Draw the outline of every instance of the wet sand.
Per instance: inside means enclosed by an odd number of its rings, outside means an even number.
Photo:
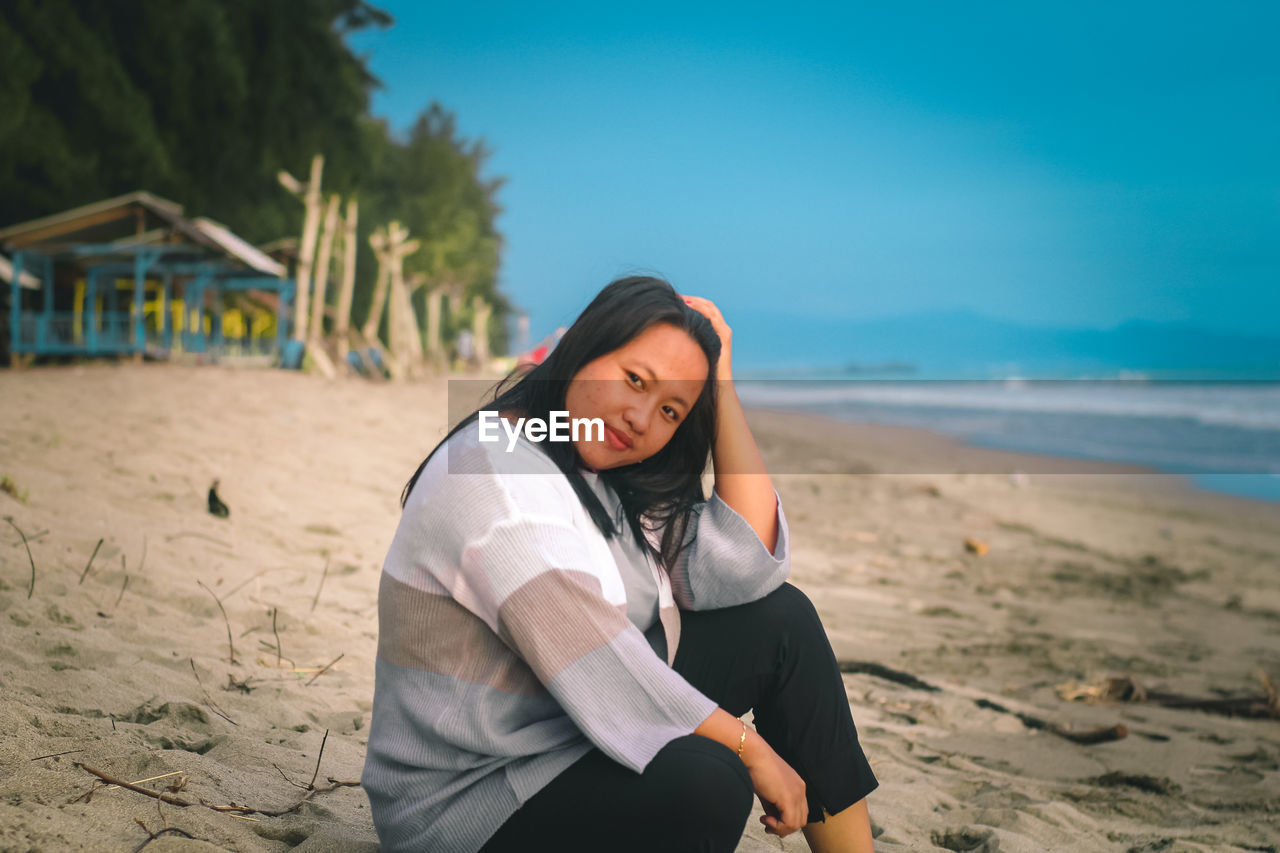
[[[18,494],[0,493],[0,508],[29,538],[36,580],[17,531],[0,525],[0,850],[134,850],[152,832],[173,828],[146,850],[375,850],[367,800],[358,786],[314,793],[292,811],[308,783],[359,779],[372,697],[378,575],[407,477],[444,433],[448,395],[444,381],[410,385],[336,383],[293,373],[155,365],[91,365],[0,373],[0,471]],[[880,850],[1280,850],[1280,720],[1233,718],[1145,703],[1093,704],[1063,699],[1066,689],[1125,674],[1149,690],[1208,697],[1261,695],[1260,670],[1280,682],[1280,506],[1194,491],[1177,477],[968,448],[924,431],[754,410],[752,421],[793,531],[792,581],[814,599],[841,660],[874,663],[922,680],[915,687],[866,672],[845,675],[853,713],[881,786],[870,802]],[[77,762],[130,782],[173,773],[142,785],[176,799],[255,808],[244,814],[166,804],[123,789],[103,789]],[[1127,738],[1082,746],[1016,716],[1080,730],[1124,724]],[[752,818],[740,850],[806,850],[803,839],[766,837]],[[210,516],[205,493],[215,478],[231,517]]]

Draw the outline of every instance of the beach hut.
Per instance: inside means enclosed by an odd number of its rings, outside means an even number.
[[[181,205],[140,191],[0,229],[0,279],[8,284],[7,350],[13,365],[23,356],[96,356],[128,354],[164,358],[179,352],[201,353],[213,358],[242,353],[274,357],[287,337],[294,286],[285,266],[211,219],[183,217]]]

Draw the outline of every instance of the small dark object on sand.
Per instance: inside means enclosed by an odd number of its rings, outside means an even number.
[[[219,481],[215,479],[209,488],[208,497],[208,508],[210,513],[218,517],[223,518],[229,517],[229,509],[218,496],[216,491]]]

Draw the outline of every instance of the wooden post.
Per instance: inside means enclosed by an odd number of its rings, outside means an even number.
[[[320,242],[316,263],[313,271],[314,291],[309,332],[309,343],[317,347],[323,336],[323,316],[326,303],[327,285],[335,234],[339,217],[339,196],[335,193],[330,196],[324,219],[323,232]]]
[[[488,369],[490,358],[490,352],[488,330],[489,321],[493,307],[480,297],[476,295],[472,298],[473,314],[473,330],[475,349],[475,356],[482,371]]]
[[[334,239],[338,218],[339,195],[332,193],[325,213],[323,235],[320,240],[318,253],[312,272],[314,291],[312,298],[310,321],[307,338],[307,348],[317,369],[328,378],[336,378],[337,371],[322,343],[324,310],[326,303],[327,283]]]
[[[343,272],[337,307],[335,330],[337,341],[339,364],[346,365],[349,348],[349,335],[351,307],[355,278],[357,251],[357,222],[358,206],[355,198],[349,198],[343,224],[344,230],[342,261]]]
[[[390,344],[393,358],[399,362],[406,375],[412,373],[415,367],[420,367],[423,360],[422,343],[417,320],[403,274],[403,259],[419,249],[419,240],[408,240],[408,230],[398,222],[393,222],[388,230],[388,253],[390,257]]]
[[[280,172],[277,179],[294,194],[303,194],[305,213],[301,245],[296,270],[295,303],[293,339],[302,342],[307,341],[307,329],[312,263],[320,220],[320,186],[324,160],[323,155],[317,154],[313,159],[308,183],[304,186],[286,172]]]
[[[399,222],[393,221],[385,230],[379,229],[369,240],[379,261],[379,286],[375,293],[373,310],[365,326],[366,337],[371,338],[376,334],[383,301],[387,302],[389,313],[388,330],[388,347],[390,354],[387,362],[393,378],[402,378],[408,375],[412,367],[422,363],[422,346],[417,322],[403,277],[403,258],[419,249],[419,240],[407,240],[408,232]]]
[[[368,345],[373,346],[378,340],[378,332],[386,300],[390,269],[386,253],[387,241],[386,228],[378,228],[370,235],[370,243],[378,263],[378,271],[370,311],[362,331],[362,335]]]

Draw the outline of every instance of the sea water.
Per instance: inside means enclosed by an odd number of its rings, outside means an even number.
[[[1168,473],[1187,475],[1202,488],[1280,502],[1280,381],[1176,381],[1130,378],[1099,380],[1090,379],[938,381],[843,379],[736,380],[743,403],[776,408],[794,408],[850,421],[922,427],[959,438],[972,445],[1056,456],[1137,464]]]

